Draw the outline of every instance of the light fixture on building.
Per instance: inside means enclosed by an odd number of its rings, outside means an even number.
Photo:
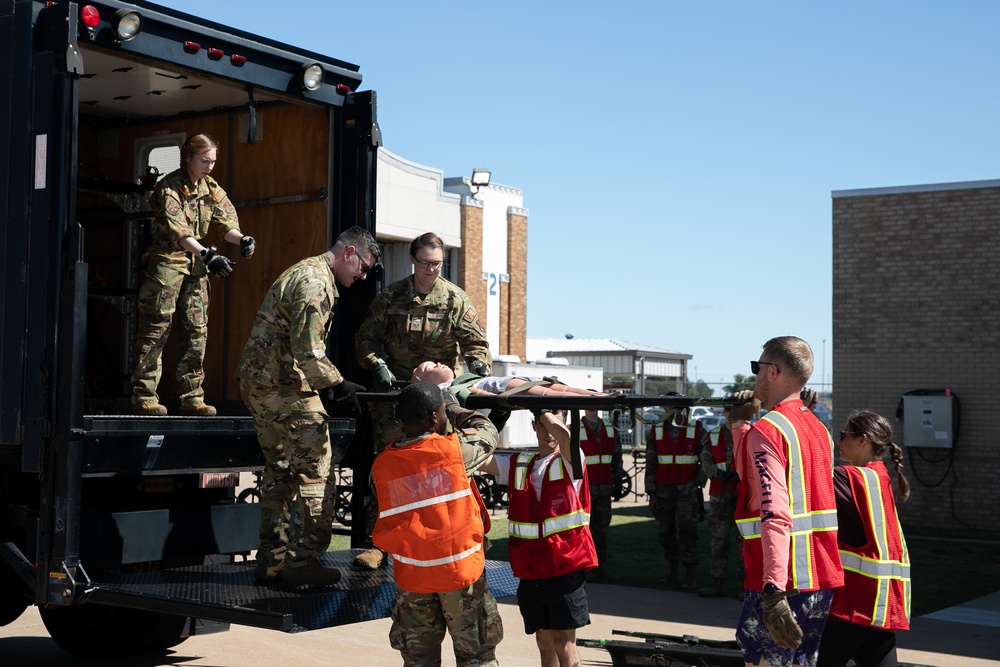
[[[480,188],[489,185],[491,177],[491,170],[484,168],[473,168],[470,184],[473,196],[477,194]]]

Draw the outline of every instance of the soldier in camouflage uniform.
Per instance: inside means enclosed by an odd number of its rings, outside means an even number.
[[[344,379],[326,353],[326,340],[338,294],[337,284],[348,287],[356,280],[363,280],[380,255],[377,243],[367,231],[355,226],[341,234],[329,252],[300,261],[278,277],[264,298],[236,371],[241,394],[250,411],[265,460],[261,484],[261,524],[255,576],[259,582],[279,578],[288,583],[322,585],[336,583],[340,577],[339,571],[322,567],[316,561],[328,548],[332,528],[335,487],[328,483],[332,456],[328,427],[329,410],[338,407],[360,414],[355,390],[364,389]],[[296,522],[290,526],[291,504],[297,499]]]
[[[733,455],[735,442],[749,427],[748,418],[759,409],[760,402],[752,399],[752,391],[743,397],[751,402],[731,408],[727,406],[724,410],[725,423],[715,431],[703,433],[700,452],[701,466],[710,482],[709,493],[708,526],[711,540],[710,557],[710,573],[713,580],[712,586],[699,589],[697,594],[702,597],[719,597],[725,595],[725,580],[731,544],[730,536],[735,532],[738,542],[742,539],[737,531],[734,516],[737,500],[737,486],[739,478],[735,468]],[[737,557],[737,576],[741,591],[745,571],[742,557]]]
[[[495,648],[503,636],[502,621],[486,579],[483,557],[490,546],[484,534],[488,529],[488,517],[482,504],[473,500],[451,499],[446,506],[453,525],[431,527],[431,522],[400,515],[396,509],[388,516],[379,518],[375,533],[376,542],[395,552],[394,544],[425,540],[444,549],[461,549],[470,541],[482,544],[482,552],[464,555],[461,560],[441,566],[411,567],[405,576],[398,565],[393,571],[397,581],[396,598],[389,635],[391,646],[401,652],[406,667],[428,667],[441,665],[441,647],[446,631],[451,635],[457,666],[496,666]],[[412,463],[406,464],[407,446],[419,446],[423,449],[416,455],[425,459],[431,455],[422,445],[432,434],[445,435],[453,429],[459,447],[466,475],[471,476],[485,463],[497,446],[498,433],[489,419],[477,412],[459,407],[453,396],[429,382],[410,384],[400,394],[397,411],[403,420],[405,438],[390,445],[379,455],[373,468],[374,481],[391,489],[399,484],[398,475],[408,479]],[[411,592],[401,585],[409,581],[425,582],[431,576],[436,581],[462,579],[444,587],[451,589],[440,592]],[[406,509],[413,516],[425,511],[437,516],[439,505]],[[469,527],[466,510],[486,518],[483,522],[473,521]],[[413,535],[400,535],[401,525],[412,529]],[[407,496],[398,500],[409,508],[414,503]],[[479,567],[483,568],[477,579],[468,585]],[[442,456],[441,470],[450,462]],[[462,526],[454,525],[460,515]],[[455,503],[472,503],[457,508]],[[441,492],[423,490],[424,494]]]
[[[414,275],[391,284],[372,301],[369,313],[355,337],[358,362],[373,373],[376,390],[388,391],[396,379],[407,381],[417,364],[429,360],[447,365],[460,375],[464,359],[470,371],[484,377],[490,374],[492,361],[485,330],[473,305],[463,290],[440,276],[445,251],[443,241],[435,234],[428,232],[414,239],[410,246],[410,257],[414,267]],[[374,403],[369,405],[379,449],[403,436],[401,426],[394,417],[392,403]],[[384,555],[373,549],[359,555],[355,562],[359,567],[373,569],[386,563]],[[372,499],[366,509],[367,533],[371,533],[378,510]]]
[[[666,420],[649,428],[646,440],[645,488],[651,511],[658,524],[658,538],[669,565],[669,574],[659,582],[669,585],[680,585],[681,589],[694,591],[696,587],[697,551],[697,524],[704,516],[701,488],[706,481],[700,465],[697,441],[700,429],[697,424],[689,426],[675,424],[675,419],[683,421],[687,419],[682,411],[665,405]],[[660,455],[656,445],[661,441],[672,443],[671,454]],[[684,574],[681,578],[679,563],[684,565]]]
[[[204,403],[203,379],[210,289],[207,272],[223,277],[232,273],[232,261],[200,243],[212,230],[221,240],[239,245],[244,258],[252,257],[256,241],[240,231],[237,213],[226,193],[209,174],[216,163],[217,146],[209,136],[198,134],[187,139],[181,149],[182,167],[159,180],[150,200],[154,217],[151,242],[144,256],[145,276],[138,295],[135,358],[131,378],[133,415],[166,415],[168,410],[159,403],[157,390],[162,368],[161,359],[175,310],[179,312],[180,346],[177,373],[182,414],[215,415],[216,409]]]

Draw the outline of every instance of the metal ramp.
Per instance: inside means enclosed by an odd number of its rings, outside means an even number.
[[[291,632],[300,632],[388,617],[395,601],[395,587],[390,564],[376,571],[353,570],[351,562],[360,549],[327,553],[320,561],[326,566],[339,568],[344,576],[336,587],[295,589],[282,583],[259,585],[253,579],[254,561],[227,563],[104,576],[94,580],[84,599],[90,602],[162,612],[227,623],[232,623]],[[506,561],[486,561],[487,582],[496,598],[516,594],[517,583]]]

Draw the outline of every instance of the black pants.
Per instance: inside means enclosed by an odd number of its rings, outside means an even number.
[[[857,667],[898,667],[896,652],[896,640],[894,632],[833,619],[829,619],[825,627],[820,646],[817,667],[844,667],[852,657]]]

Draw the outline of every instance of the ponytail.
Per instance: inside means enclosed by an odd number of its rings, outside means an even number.
[[[909,484],[903,473],[903,453],[901,448],[893,442],[889,442],[889,447],[891,460],[893,461],[897,479],[897,487],[901,501],[904,502],[908,499],[910,492]]]

